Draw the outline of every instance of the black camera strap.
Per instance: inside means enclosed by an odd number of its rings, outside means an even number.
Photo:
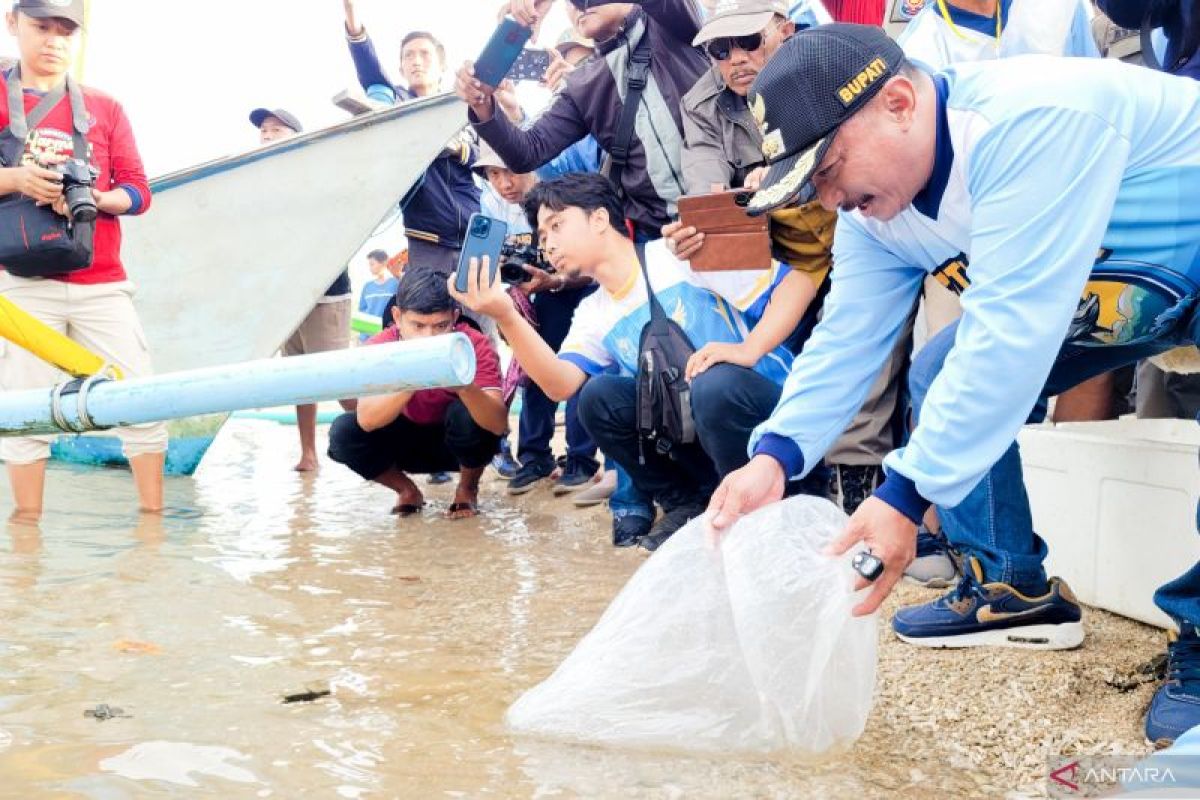
[[[623,173],[631,154],[638,110],[650,76],[651,57],[649,26],[643,26],[641,37],[629,58],[626,87],[626,92],[617,128],[610,147],[610,164],[608,176],[622,198],[627,197],[622,182]]]
[[[35,129],[67,95],[69,99],[72,115],[74,157],[87,162],[89,153],[86,135],[90,127],[81,89],[71,76],[67,75],[64,83],[46,93],[32,111],[26,114],[24,104],[24,95],[20,78],[20,65],[16,64],[7,78],[7,98],[10,123],[1,133],[0,138],[6,135],[17,142],[22,150],[30,130]],[[0,155],[7,166],[18,166],[21,150],[13,154],[8,153],[11,145],[7,142],[0,146]]]

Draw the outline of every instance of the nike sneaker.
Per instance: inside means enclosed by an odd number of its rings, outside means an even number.
[[[1065,582],[1057,578],[1050,579],[1047,593],[1036,597],[1025,596],[1007,584],[997,582],[985,583],[978,559],[970,558],[964,566],[964,573],[956,588],[933,602],[899,609],[893,618],[893,629],[901,640],[916,645],[938,648],[957,648],[981,646],[994,646],[1044,650],[1072,649],[1083,642],[1082,609]]]

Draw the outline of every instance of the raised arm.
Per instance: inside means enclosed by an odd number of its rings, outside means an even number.
[[[372,42],[358,17],[354,0],[343,0],[345,19],[345,31],[351,55],[359,82],[365,92],[373,86],[383,85],[389,87],[393,85],[384,73]]]

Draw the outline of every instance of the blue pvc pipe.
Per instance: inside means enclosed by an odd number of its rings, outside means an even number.
[[[64,430],[99,429],[252,408],[303,404],[420,389],[466,385],[475,379],[475,354],[469,339],[459,332],[448,335],[289,358],[262,360],[118,381],[96,383],[89,388],[82,416],[78,394],[64,394],[59,405],[66,429],[55,424],[52,409],[52,388],[0,393],[0,435],[53,434]],[[95,427],[83,424],[89,416]]]

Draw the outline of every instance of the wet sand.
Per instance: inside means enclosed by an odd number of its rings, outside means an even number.
[[[293,474],[295,429],[270,422],[233,420],[194,479],[168,481],[169,512],[163,519],[138,519],[126,472],[51,470],[47,513],[39,529],[10,524],[0,540],[0,798],[281,797],[824,797],[1039,796],[1047,773],[1069,755],[1146,752],[1140,725],[1153,685],[1122,692],[1108,682],[1115,674],[1132,671],[1166,646],[1162,632],[1100,611],[1088,614],[1085,647],[1069,653],[916,650],[893,639],[881,614],[879,695],[865,734],[852,750],[814,764],[787,757],[698,756],[611,750],[510,737],[500,722],[507,704],[551,672],[602,612],[646,555],[609,547],[609,520],[603,510],[578,510],[545,488],[511,499],[488,473],[480,520],[448,522],[440,518],[453,489],[426,486],[429,505],[420,518],[390,518],[390,494],[327,462],[318,478]],[[312,702],[282,703],[284,695],[327,689],[333,693]],[[128,715],[101,721],[83,714],[102,703]],[[906,586],[888,607],[936,594]]]

